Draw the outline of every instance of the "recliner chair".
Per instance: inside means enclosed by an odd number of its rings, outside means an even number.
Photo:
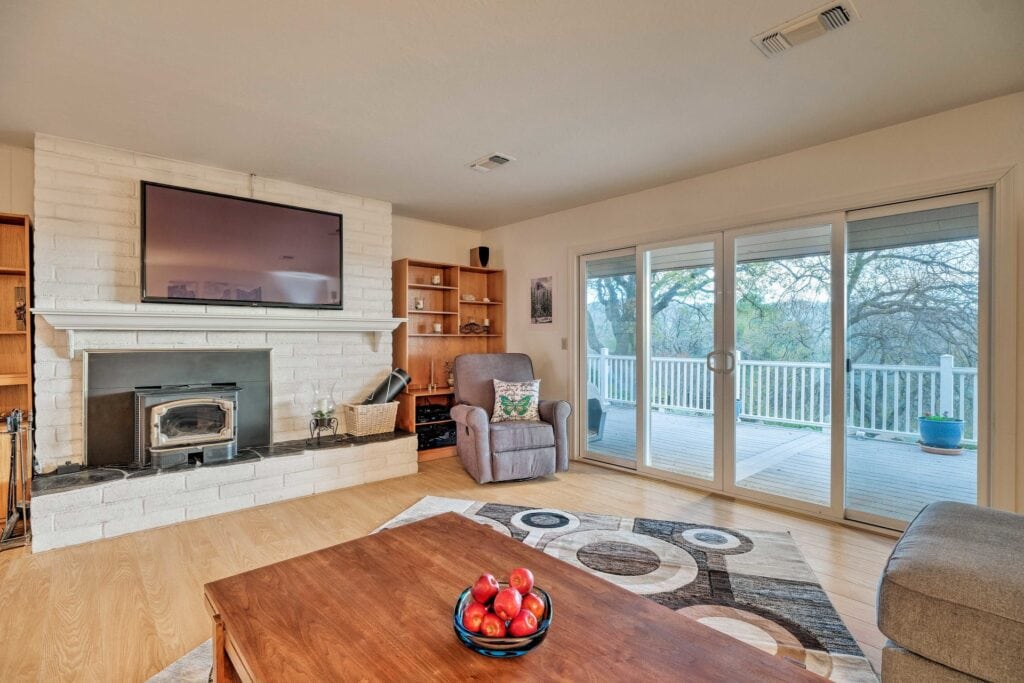
[[[494,399],[493,379],[521,383],[535,379],[531,359],[525,354],[501,354],[467,354],[456,357],[454,364],[454,396],[456,404],[450,412],[456,423],[458,455],[467,472],[479,483],[525,479],[545,476],[568,470],[568,432],[567,421],[572,409],[567,401],[539,401],[540,422],[518,421],[491,423]]]

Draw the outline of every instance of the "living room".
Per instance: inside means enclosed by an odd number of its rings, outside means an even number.
[[[1024,680],[1024,484],[1023,247],[1024,195],[1024,6],[1015,0],[722,3],[260,3],[143,4],[109,0],[2,4],[0,15],[0,365],[0,493],[7,507],[0,540],[0,680],[336,680],[359,679]]]

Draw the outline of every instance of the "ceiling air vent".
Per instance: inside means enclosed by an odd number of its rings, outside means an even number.
[[[516,159],[509,155],[496,153],[488,156],[482,157],[470,163],[469,167],[476,171],[484,173],[491,171]]]
[[[769,58],[826,33],[843,27],[859,18],[851,2],[844,0],[840,3],[831,3],[800,16],[781,25],[770,29],[753,37],[752,41],[765,56]]]

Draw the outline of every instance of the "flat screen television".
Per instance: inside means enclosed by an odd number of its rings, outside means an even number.
[[[143,181],[141,187],[142,263],[142,301],[228,305],[342,309],[342,215],[327,212]]]

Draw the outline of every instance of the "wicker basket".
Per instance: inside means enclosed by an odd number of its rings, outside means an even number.
[[[341,406],[345,424],[344,432],[355,436],[364,436],[394,431],[399,403],[395,402],[381,404],[345,404]]]

